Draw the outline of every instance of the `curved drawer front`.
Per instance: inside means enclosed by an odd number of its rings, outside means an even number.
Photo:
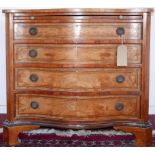
[[[15,45],[15,63],[41,63],[62,64],[91,64],[116,65],[117,48],[118,46],[117,44],[91,45],[85,44],[87,45],[73,45],[46,45],[42,44],[38,45],[32,45],[19,44]],[[127,46],[128,50],[128,64],[140,64],[141,62],[141,45],[133,45],[128,44]]]
[[[68,39],[74,40],[83,39],[81,40],[90,39],[120,39],[120,37],[116,32],[116,31],[119,27],[124,28],[125,32],[125,38],[128,39],[141,39],[141,23],[57,23],[43,24],[39,23],[35,24],[24,24],[20,23],[18,24],[14,24],[14,39],[41,39],[45,39],[44,41],[48,40],[52,40],[61,39],[61,40]]]
[[[138,118],[139,116],[139,97],[135,96],[107,96],[101,97],[97,96],[93,97],[75,97],[58,96],[38,95],[18,94],[16,97],[16,105],[17,107],[16,116],[21,117],[19,116],[36,117],[42,117],[54,119],[59,120],[65,120],[69,121],[73,120],[82,121],[89,121],[107,119],[108,117],[112,119],[120,118],[125,119],[134,118]]]
[[[16,83],[15,85],[16,89],[48,89],[70,91],[91,91],[104,90],[102,89],[109,90],[107,89],[114,90],[118,90],[116,89],[123,90],[135,90],[140,89],[140,69],[136,68],[137,69],[127,69],[129,70],[123,69],[38,69],[34,68],[32,69],[22,68],[18,68],[16,69],[15,78]]]

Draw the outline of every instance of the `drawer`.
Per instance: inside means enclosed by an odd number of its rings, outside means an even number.
[[[117,55],[117,50],[118,44],[105,44],[99,45],[101,44],[95,45],[91,45],[87,44],[81,45],[83,44],[74,45],[76,44],[68,45],[70,44],[64,45],[50,45],[42,44],[38,45],[34,44],[29,45],[27,44],[16,44],[15,47],[14,57],[15,59],[15,63],[36,63],[65,64],[91,64],[112,65],[116,65]],[[141,62],[141,45],[139,44],[127,44],[128,52],[128,65],[135,64],[140,64]]]
[[[19,116],[30,117],[41,117],[50,118],[58,120],[65,120],[70,121],[68,120],[86,121],[101,120],[108,119],[108,117],[112,119],[120,118],[122,119],[126,119],[139,117],[139,104],[140,100],[139,97],[135,96],[103,96],[87,97],[73,96],[75,97],[61,96],[38,95],[23,94],[20,94],[16,95],[16,116],[21,117]]]
[[[59,43],[63,40],[71,40],[77,42],[80,40],[84,40],[86,42],[90,40],[96,40],[96,41],[101,39],[116,39],[120,40],[120,36],[115,31],[119,28],[123,28],[125,32],[125,39],[141,39],[142,37],[142,27],[141,23],[49,23],[30,23],[32,24],[26,23],[18,23],[14,24],[14,39],[17,40],[28,39],[39,40],[43,38],[44,42],[51,40],[55,40],[54,41]]]
[[[70,91],[91,91],[112,90],[122,90],[120,89],[131,90],[140,89],[140,69],[136,68],[130,69],[98,69],[100,68],[94,69],[77,69],[79,68],[73,69],[43,69],[32,68],[34,69],[24,68],[16,68],[15,75],[15,85],[16,89],[46,89]]]

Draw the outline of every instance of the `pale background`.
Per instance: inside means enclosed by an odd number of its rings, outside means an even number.
[[[113,8],[142,7],[154,7],[155,9],[155,0],[0,0],[0,8],[56,8],[82,8],[80,7],[87,8]],[[117,147],[112,148],[110,147],[104,147],[96,148],[98,147],[91,148],[85,147],[77,148],[71,147],[72,148],[65,147],[67,148],[48,147],[44,148],[45,147],[36,148],[30,147],[32,148],[20,147],[22,148],[13,147],[9,148],[5,147],[1,147],[0,149],[0,153],[6,155],[12,155],[13,153],[17,155],[25,155],[32,154],[34,151],[36,155],[41,155],[46,153],[46,155],[56,154],[57,155],[61,154],[66,155],[64,154],[71,155],[77,155],[85,153],[85,154],[94,155],[112,154],[119,155],[140,155],[146,155],[146,154],[150,155],[154,155],[155,149],[154,147],[147,148],[145,147],[140,148],[122,147],[123,148]],[[0,12],[0,75],[0,112],[6,112],[5,108],[6,106],[6,99],[5,74],[5,52],[4,39],[5,41],[4,34],[4,17]],[[153,14],[152,19],[151,47],[150,76],[150,114],[155,114],[155,68],[154,70],[155,64],[155,51],[152,49],[155,49],[155,14]]]

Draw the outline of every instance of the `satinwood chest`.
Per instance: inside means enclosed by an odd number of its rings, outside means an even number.
[[[151,145],[152,132],[151,125],[148,120],[149,72],[149,54],[151,9],[140,9],[60,9],[38,10],[4,10],[6,17],[7,78],[7,118],[4,124],[4,141],[10,145],[18,144],[17,140],[19,132],[38,128],[41,126],[48,126],[61,128],[86,129],[113,127],[114,129],[126,131],[135,134],[137,146],[147,146]]]

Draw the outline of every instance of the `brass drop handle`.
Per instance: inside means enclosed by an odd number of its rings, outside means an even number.
[[[116,103],[115,108],[117,111],[122,111],[124,108],[124,104],[122,103]]]
[[[116,82],[119,83],[123,83],[125,81],[125,77],[123,75],[120,75],[116,76]]]
[[[33,36],[37,35],[38,31],[36,27],[31,27],[29,30],[29,34]]]
[[[32,82],[37,82],[39,78],[38,75],[34,74],[31,74],[29,78]]]
[[[33,58],[37,57],[38,53],[37,52],[35,49],[31,49],[29,52],[29,56]]]
[[[116,30],[117,35],[121,36],[125,34],[125,29],[122,27],[118,27]]]
[[[35,101],[32,101],[31,104],[31,108],[35,109],[39,108],[39,103]]]

